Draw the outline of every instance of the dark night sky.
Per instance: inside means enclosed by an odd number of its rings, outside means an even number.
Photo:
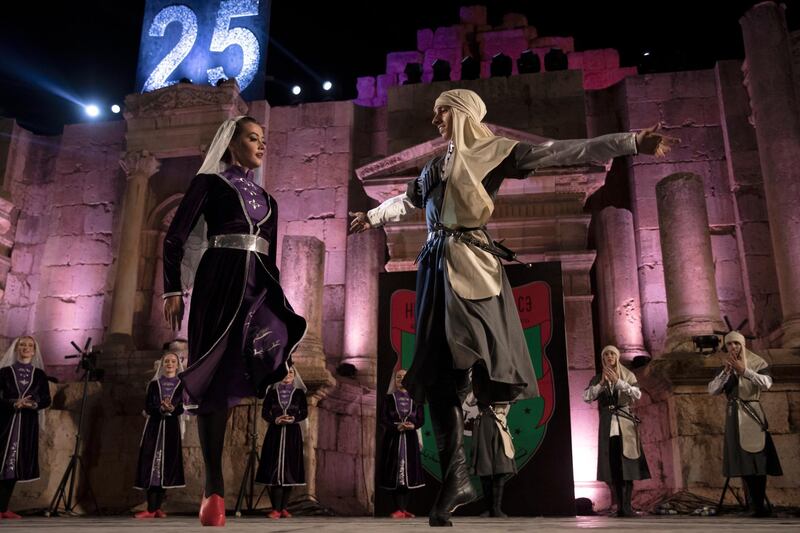
[[[20,5],[5,3],[0,23],[0,115],[16,118],[23,126],[40,133],[58,133],[63,124],[85,120],[82,109],[56,94],[59,89],[102,104],[122,103],[125,95],[133,92],[144,0],[99,0],[39,2],[11,0]],[[491,24],[499,24],[505,12],[525,13],[540,35],[574,36],[577,50],[611,47],[619,49],[623,66],[639,65],[642,50],[651,50],[653,64],[649,70],[666,71],[712,68],[716,59],[735,59],[744,57],[738,20],[753,0],[709,1],[704,0],[575,2],[563,0],[486,0]],[[325,79],[329,76],[338,86],[337,98],[355,98],[355,77],[383,73],[386,52],[415,49],[417,28],[451,25],[458,22],[458,5],[482,2],[436,0],[391,2],[378,0],[325,1],[273,0],[270,28],[272,37]],[[310,88],[314,79],[272,44],[267,55],[267,74],[285,83],[298,83]],[[286,88],[279,82],[267,82],[267,97],[272,105],[287,104]],[[800,0],[787,0],[789,29],[800,28]]]

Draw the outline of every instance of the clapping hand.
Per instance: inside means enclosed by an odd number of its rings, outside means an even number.
[[[608,382],[609,386],[613,386],[618,380],[617,372],[609,368],[603,368],[603,380]]]
[[[728,357],[726,362],[726,366],[730,367],[735,371],[737,375],[743,375],[745,371],[745,365],[743,360],[741,357],[737,357],[735,354],[731,353]]]

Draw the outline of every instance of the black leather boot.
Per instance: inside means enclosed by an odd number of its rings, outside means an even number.
[[[636,515],[633,509],[631,504],[632,496],[633,482],[629,480],[625,480],[622,489],[622,506],[623,514],[619,516],[630,517],[635,517]]]
[[[624,499],[623,489],[624,481],[617,481],[611,485],[613,492],[614,498],[616,505],[616,514],[613,516],[620,517],[625,517],[624,504],[623,505]]]
[[[429,525],[433,527],[447,527],[452,526],[450,518],[455,509],[478,498],[477,493],[470,482],[466,455],[463,446],[463,436],[464,428],[463,415],[460,405],[455,405],[451,402],[438,402],[431,399],[430,406],[431,421],[436,439],[443,476],[442,485],[429,515]]]
[[[502,504],[504,490],[504,486],[508,478],[508,476],[504,474],[495,475],[493,479],[492,497],[492,506],[490,515],[493,517],[502,518],[508,518],[507,514],[503,512],[501,508]]]
[[[486,509],[481,513],[480,517],[489,517],[493,515],[491,515],[493,503],[493,484],[491,476],[481,476],[480,478],[483,494],[483,502]]]

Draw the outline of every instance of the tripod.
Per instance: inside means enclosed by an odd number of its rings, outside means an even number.
[[[730,489],[731,494],[734,496],[737,502],[741,506],[745,506],[738,494],[729,486],[730,482],[730,477],[727,477],[716,509],[718,515],[722,513],[723,506],[726,493]]]
[[[235,517],[242,517],[242,511],[243,503],[246,502],[246,512],[254,512],[263,494],[263,489],[254,503],[255,491],[255,477],[259,459],[258,455],[257,446],[258,433],[257,430],[257,422],[259,401],[257,395],[253,401],[249,415],[248,425],[250,440],[250,449],[247,455],[247,460],[240,487],[235,508]]]
[[[100,515],[97,501],[91,487],[86,467],[80,455],[82,428],[88,391],[88,383],[93,372],[98,378],[102,375],[102,371],[96,369],[95,361],[98,353],[91,350],[91,338],[88,338],[82,350],[74,341],[70,343],[79,353],[65,358],[80,358],[76,372],[80,369],[84,369],[83,382],[83,390],[73,453],[47,511],[45,516],[57,516],[59,513],[58,509],[59,501],[63,501],[65,513],[74,514],[74,510],[78,502],[73,500],[75,485],[75,476],[79,468],[83,474],[88,492],[92,499],[96,513]]]

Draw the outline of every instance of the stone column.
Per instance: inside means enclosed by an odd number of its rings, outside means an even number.
[[[325,397],[335,382],[327,368],[322,343],[322,311],[325,253],[325,244],[315,237],[286,235],[283,240],[281,272],[281,284],[288,300],[298,314],[305,317],[308,327],[304,338],[293,355],[293,359],[307,388],[308,410],[307,432],[304,436],[304,448],[307,484],[303,487],[299,487],[295,496],[316,501],[316,473],[318,432],[319,424],[317,407],[320,400]]]
[[[110,320],[108,331],[110,338],[114,338],[119,343],[132,344],[132,334],[138,276],[138,269],[141,252],[141,237],[148,194],[148,179],[160,169],[160,162],[147,151],[127,152],[119,162],[128,179],[123,202],[120,226],[120,239]]]
[[[800,233],[800,224],[797,220],[797,210],[800,203],[800,174],[797,161],[800,150],[800,110],[793,78],[793,69],[790,42],[782,6],[772,2],[761,2],[750,9],[741,19],[746,56],[745,65],[745,84],[749,93],[761,167],[783,315],[783,336],[782,343],[784,347],[800,347]]]
[[[376,388],[377,351],[378,347],[378,311],[379,273],[384,271],[385,232],[381,231],[368,231],[363,233],[351,234],[347,238],[346,277],[346,291],[344,325],[344,355],[341,362],[353,364],[357,369],[357,378],[363,384],[371,388]]]
[[[705,191],[702,178],[692,173],[674,173],[657,182],[656,191],[659,227],[668,309],[668,325],[664,352],[693,351],[692,335],[712,334],[713,330],[726,330],[720,316],[705,197]]]
[[[633,218],[630,210],[607,207],[598,214],[595,227],[597,254],[596,262],[597,268],[598,300],[600,313],[600,336],[602,346],[612,344],[618,347],[624,361],[629,362],[638,356],[649,356],[644,344],[637,265],[637,254],[635,244]]]

